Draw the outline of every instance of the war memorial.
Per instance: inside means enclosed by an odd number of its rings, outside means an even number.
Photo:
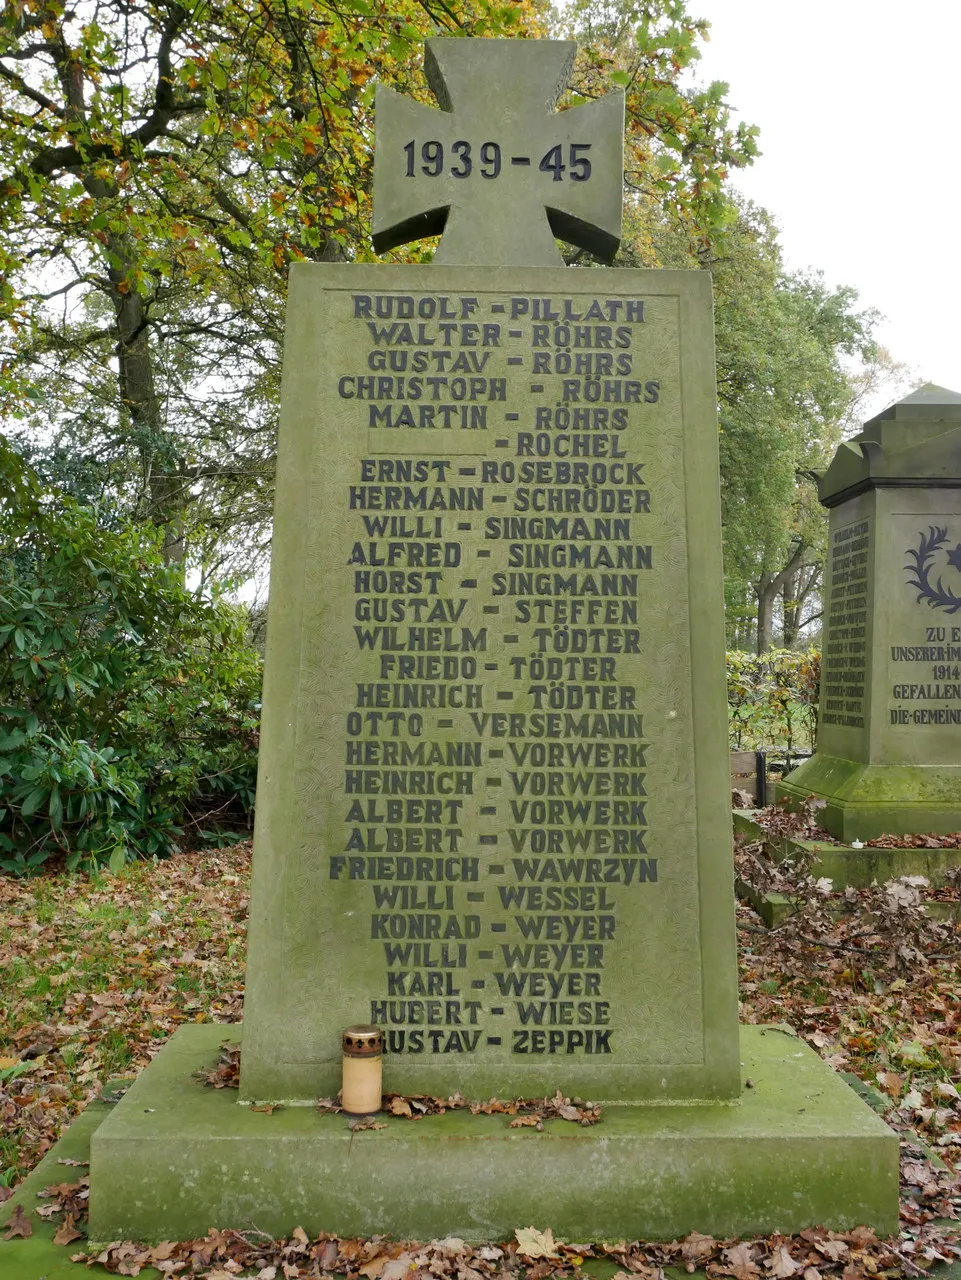
[[[897,1229],[898,1139],[808,1046],[784,1029],[738,1025],[725,697],[717,435],[710,277],[705,273],[564,267],[556,237],[610,261],[619,243],[623,173],[622,98],[557,111],[575,49],[565,42],[430,40],[425,63],[437,109],[378,90],[373,242],[378,251],[443,232],[430,266],[301,264],[290,275],[240,1094],[203,1089],[194,1074],[215,1060],[223,1026],[184,1026],[92,1136],[90,1226],[93,1240],[186,1238],[216,1227],[428,1238],[499,1239],[523,1222],[549,1223],[567,1238],[675,1238],[695,1229],[719,1236],[869,1224],[884,1234]],[[340,1087],[342,1030],[355,1023],[376,1023],[385,1033],[384,1088],[400,1094],[530,1097],[562,1091],[603,1105],[599,1125],[509,1129],[503,1117],[450,1114],[358,1133],[314,1104]]]

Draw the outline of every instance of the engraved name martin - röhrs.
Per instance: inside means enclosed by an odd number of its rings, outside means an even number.
[[[384,86],[377,86],[373,243],[378,252],[444,232],[433,262],[445,265],[563,265],[555,236],[610,262],[616,252],[621,235],[624,94],[617,90],[594,102],[557,112],[555,106],[566,87],[576,48],[574,42],[444,38],[426,41],[426,78],[442,110],[422,105]]]

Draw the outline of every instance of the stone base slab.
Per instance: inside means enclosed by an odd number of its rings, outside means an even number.
[[[426,1240],[455,1234],[473,1242],[509,1238],[518,1226],[550,1227],[564,1240],[676,1238],[694,1229],[722,1237],[798,1231],[815,1224],[842,1231],[863,1223],[886,1235],[898,1228],[898,1146],[896,1136],[803,1041],[778,1028],[741,1027],[743,1074],[753,1082],[737,1104],[606,1105],[599,1125],[585,1129],[554,1119],[542,1131],[508,1128],[508,1117],[457,1112],[415,1121],[383,1116],[384,1129],[351,1133],[345,1118],[298,1106],[260,1113],[237,1103],[235,1092],[204,1087],[194,1073],[215,1063],[220,1042],[239,1037],[239,1027],[194,1025],[181,1028],[92,1136],[90,1230],[92,1240],[188,1238],[205,1234],[210,1227],[259,1230],[283,1237],[299,1224],[310,1234],[327,1231],[347,1236],[387,1233],[397,1238]],[[390,1062],[385,1063],[385,1087],[390,1088]]]
[[[775,788],[776,801],[799,803],[812,796],[825,804],[818,814],[818,823],[838,840],[848,844],[855,839],[865,841],[885,834],[952,833],[961,830],[961,768],[870,765],[818,753],[790,773]]]
[[[893,848],[855,847],[821,841],[806,841],[787,836],[773,836],[755,820],[753,810],[734,810],[734,832],[751,840],[763,841],[773,859],[778,862],[804,854],[811,856],[810,874],[816,878],[825,877],[831,880],[835,889],[848,887],[865,888],[904,876],[924,876],[933,886],[944,882],[947,871],[961,864],[961,848]]]
[[[78,1181],[87,1171],[82,1165],[88,1160],[91,1135],[110,1111],[110,1104],[96,1099],[76,1119],[26,1179],[21,1182],[10,1199],[0,1204],[0,1276],[5,1280],[77,1280],[87,1274],[69,1259],[71,1255],[87,1249],[87,1242],[81,1239],[63,1247],[52,1242],[60,1221],[41,1217],[34,1210],[50,1203],[38,1197],[47,1186]],[[4,1240],[6,1226],[18,1207],[22,1208],[32,1228],[32,1235]],[[142,1273],[143,1280],[160,1275],[151,1269]],[[64,1166],[63,1161],[75,1162],[70,1166]],[[98,1267],[96,1275],[105,1274]]]
[[[790,916],[796,914],[801,904],[798,899],[776,892],[759,890],[749,882],[736,878],[735,883],[735,891],[738,898],[752,907],[768,928],[775,928]]]

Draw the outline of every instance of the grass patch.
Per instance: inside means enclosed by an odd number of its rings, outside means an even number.
[[[3,1117],[3,1137],[0,1141],[0,1185],[15,1185],[37,1162],[65,1125],[98,1091],[108,1076],[139,1072],[176,1027],[187,1020],[237,1021],[240,1017],[243,988],[249,844],[152,863],[131,864],[115,876],[100,874],[92,878],[46,873],[28,882],[0,877],[0,989],[8,996],[0,1013],[0,1113]],[[20,1074],[4,1080],[3,1067],[16,1063]]]

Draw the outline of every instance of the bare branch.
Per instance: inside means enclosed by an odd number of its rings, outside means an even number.
[[[20,93],[33,101],[43,108],[55,114],[62,119],[66,116],[62,107],[44,94],[30,86],[19,74],[6,67],[0,61],[0,76],[13,86]]]

